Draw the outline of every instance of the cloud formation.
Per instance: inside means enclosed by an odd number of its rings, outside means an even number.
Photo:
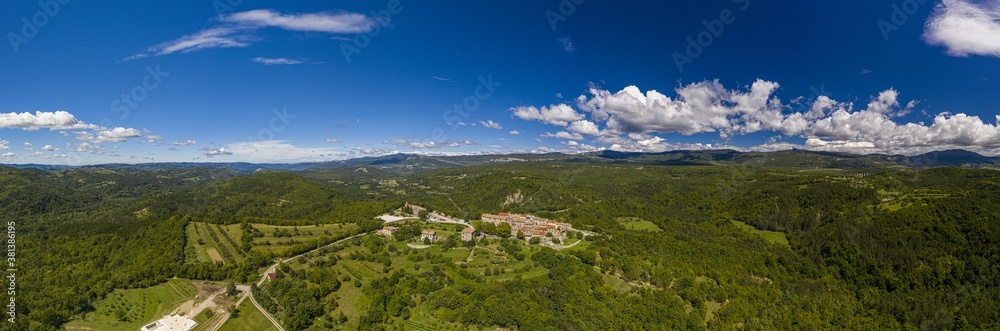
[[[513,114],[513,116],[524,120],[537,121],[548,124],[564,126],[570,122],[584,119],[585,116],[576,112],[572,107],[564,104],[557,104],[559,105],[544,106],[540,108],[533,106],[514,107],[509,109]]]
[[[993,0],[978,2],[963,0],[944,0],[935,7],[934,11],[925,24],[924,40],[930,45],[945,46],[949,55],[963,57],[974,55],[1000,57],[1000,1]]]
[[[959,148],[993,155],[1000,154],[1000,117],[985,120],[973,115],[944,113],[936,115],[932,123],[897,123],[895,119],[903,117],[916,107],[916,101],[900,102],[900,92],[889,88],[872,97],[864,107],[856,110],[853,103],[841,102],[825,96],[813,98],[810,105],[794,112],[775,95],[780,87],[776,82],[758,80],[750,86],[736,89],[726,89],[716,79],[678,87],[673,98],[653,90],[643,93],[637,86],[629,86],[617,92],[591,87],[589,94],[578,97],[575,106],[564,104],[541,107],[527,106],[511,108],[515,117],[562,127],[563,131],[544,133],[541,137],[581,141],[591,137],[615,150],[655,152],[678,149],[694,149],[737,148],[723,144],[672,144],[656,134],[673,134],[690,135],[713,132],[728,141],[732,136],[761,132],[772,132],[807,139],[804,145],[773,141],[754,149],[795,148],[863,153],[916,154],[937,150]]]
[[[200,149],[205,152],[203,154],[209,157],[224,155],[233,155],[232,151],[224,147],[216,148],[211,148],[208,147]]]
[[[284,58],[269,58],[258,57],[250,59],[251,61],[269,66],[274,65],[294,65],[303,63],[305,61],[301,60]]]
[[[484,127],[498,130],[502,130],[503,126],[500,124],[491,120],[487,120],[489,121],[479,121],[479,125],[480,124]]]
[[[362,33],[371,30],[375,23],[373,19],[362,14],[344,12],[336,13],[325,13],[284,14],[270,9],[259,9],[227,15],[212,23],[211,26],[200,31],[152,46],[142,52],[122,59],[122,61],[129,61],[143,58],[167,55],[179,52],[185,53],[200,50],[218,48],[239,48],[246,47],[263,40],[255,35],[260,29],[272,27],[298,32],[314,32],[334,34],[349,34]],[[277,64],[294,64],[292,63],[273,63]]]
[[[83,122],[70,113],[65,111],[45,112],[41,111],[37,111],[33,114],[27,112],[17,113],[0,113],[0,129],[7,128],[12,128],[26,130],[36,130],[40,129],[59,130],[84,129],[98,129],[98,125],[88,124]]]

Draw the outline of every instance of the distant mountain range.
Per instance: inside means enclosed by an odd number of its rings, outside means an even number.
[[[90,168],[156,170],[173,168],[202,167],[222,168],[244,173],[265,170],[304,171],[328,168],[357,167],[375,168],[388,173],[406,174],[433,169],[517,162],[546,161],[599,163],[624,163],[644,165],[717,165],[817,169],[866,169],[899,167],[914,168],[947,167],[1000,168],[1000,157],[989,157],[965,150],[953,150],[939,151],[913,156],[872,154],[864,155],[845,153],[794,150],[771,152],[741,152],[733,150],[677,151],[654,153],[606,151],[577,154],[550,153],[546,154],[466,155],[458,156],[431,156],[412,154],[396,154],[374,157],[366,157],[335,161],[286,164],[276,163],[248,163],[242,162],[220,163],[182,162],[170,163],[114,164],[75,166],[32,164],[11,164],[6,166],[18,168],[33,168],[47,170],[70,168]]]

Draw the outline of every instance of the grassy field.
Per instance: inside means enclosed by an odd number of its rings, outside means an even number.
[[[740,228],[749,232],[755,234],[759,235],[769,242],[785,246],[789,246],[787,238],[785,234],[781,232],[772,231],[760,230],[746,223],[738,221],[733,220],[732,223]]]
[[[638,218],[628,217],[624,217],[618,219],[625,228],[638,231],[658,232],[663,231],[657,225],[649,221]]]
[[[83,319],[69,322],[65,327],[69,330],[125,330],[132,331],[140,329],[143,325],[158,319],[170,313],[183,302],[194,299],[197,294],[197,289],[190,280],[172,279],[166,283],[144,289],[116,290],[107,296],[107,298],[97,303],[95,311],[85,315]]]
[[[278,330],[274,326],[263,314],[263,313],[259,310],[247,298],[239,307],[239,317],[232,317],[223,325],[218,329],[221,331],[243,331],[245,330],[274,331]]]

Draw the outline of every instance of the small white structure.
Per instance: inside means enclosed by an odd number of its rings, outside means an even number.
[[[426,240],[428,240],[432,242],[437,240],[437,236],[436,231],[430,230],[423,230],[421,234],[421,241]]]
[[[141,331],[189,331],[197,325],[197,322],[187,317],[176,315],[170,315],[162,318],[141,328]]]

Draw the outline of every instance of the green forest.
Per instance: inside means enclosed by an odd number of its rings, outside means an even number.
[[[17,330],[57,330],[91,312],[115,289],[147,288],[174,278],[252,283],[277,259],[313,252],[278,267],[276,279],[252,289],[262,305],[289,330],[497,329],[518,330],[822,330],[996,330],[1000,322],[1000,171],[949,167],[922,169],[903,168],[810,169],[749,162],[741,165],[678,165],[534,161],[434,169],[403,174],[358,167],[242,173],[220,168],[199,167],[138,170],[91,167],[50,170],[0,168],[0,219],[17,224],[18,287],[17,296]],[[478,220],[481,214],[503,212],[528,213],[564,222],[591,233],[571,248],[554,249],[516,238],[485,238],[460,246],[453,237],[429,248],[414,248],[413,238],[427,224],[411,223],[395,239],[368,235],[384,225],[374,217],[397,210],[407,202],[459,218]],[[225,248],[225,263],[195,258],[199,238]],[[262,245],[297,239],[278,250]],[[361,237],[330,247],[324,246],[352,235]],[[206,237],[188,237],[203,228]]]

